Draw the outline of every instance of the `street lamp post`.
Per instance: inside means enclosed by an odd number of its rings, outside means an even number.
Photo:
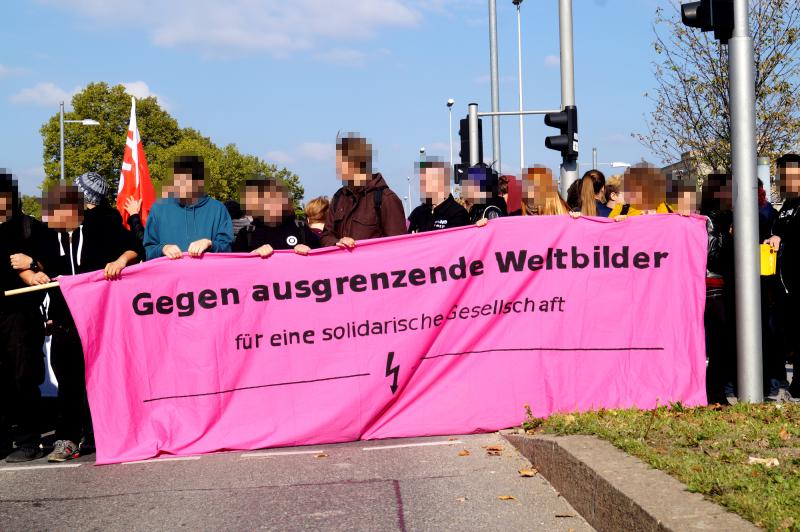
[[[579,166],[592,166],[592,168],[596,169],[600,166],[608,166],[614,168],[628,168],[632,166],[630,163],[617,161],[613,162],[605,163],[599,163],[595,160],[591,163],[586,162],[584,163],[578,163]]]
[[[452,130],[453,132],[452,123],[452,108],[455,102],[451,97],[447,102],[447,106],[449,115],[449,139],[450,159],[449,164],[451,173],[454,167],[453,160],[453,137]],[[451,191],[452,194],[454,185],[452,178],[451,177],[451,183],[450,185]]]
[[[60,107],[59,119],[60,127],[60,177],[61,181],[65,181],[64,143],[64,123],[78,123],[85,126],[94,126],[99,125],[98,121],[92,119],[72,120],[65,120],[64,115],[64,102],[60,102]]]
[[[521,31],[521,4],[524,0],[512,0],[512,3],[516,6],[517,18],[518,42],[518,106],[520,113],[523,111],[523,92],[522,69],[522,54]],[[525,166],[524,161],[524,114],[519,114],[519,131],[520,153],[520,169],[523,170]]]

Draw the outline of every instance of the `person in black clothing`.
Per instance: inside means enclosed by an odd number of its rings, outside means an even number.
[[[800,337],[796,325],[800,319],[800,155],[787,154],[778,159],[777,166],[781,192],[784,202],[773,225],[770,238],[764,241],[779,251],[778,270],[779,278],[784,292],[783,303],[784,310],[783,315],[785,343],[788,350],[794,352],[795,360],[800,356]],[[793,397],[800,397],[800,379],[795,371],[795,375],[789,391]]]
[[[102,177],[96,174],[85,174],[76,179],[77,186],[59,185],[50,190],[45,197],[44,206],[50,231],[41,243],[38,255],[41,259],[44,272],[50,277],[79,274],[103,269],[106,279],[117,279],[127,265],[144,257],[144,250],[140,241],[124,227],[120,213],[111,207],[106,198],[108,187]],[[58,382],[56,442],[48,460],[52,462],[60,462],[74,458],[93,446],[91,420],[86,401],[84,357],[79,335],[63,296],[59,290],[51,290],[48,317],[51,323],[51,363]],[[83,437],[80,448],[75,444]]]
[[[319,237],[304,223],[297,220],[287,187],[277,179],[253,179],[245,182],[242,196],[246,214],[253,217],[253,222],[238,232],[232,246],[233,252],[249,252],[259,255],[263,258],[269,257],[276,250],[285,250],[292,249],[300,255],[307,255],[309,251],[320,247]]]
[[[469,216],[465,208],[456,202],[450,192],[450,178],[449,169],[442,161],[432,160],[417,163],[420,186],[420,191],[423,203],[414,209],[409,216],[409,233],[416,233],[469,225]]]
[[[34,275],[39,266],[33,257],[33,242],[41,237],[46,228],[38,221],[22,213],[17,185],[12,175],[0,168],[0,458],[6,456],[6,462],[23,462],[41,458],[41,397],[39,386],[44,380],[45,370],[43,349],[44,337],[44,322],[39,308],[43,298],[43,293],[35,293],[5,297],[4,291],[27,286],[23,279]],[[12,433],[12,427],[16,423],[16,434]],[[12,448],[12,443],[16,443],[16,448]]]
[[[479,164],[468,169],[467,176],[462,182],[462,197],[467,204],[470,224],[485,225],[488,220],[502,217],[507,215],[507,207],[503,198],[497,195],[498,175],[491,168],[484,164]]]
[[[710,404],[717,403],[726,404],[728,395],[733,394],[733,386],[736,380],[735,309],[732,192],[730,175],[722,174],[712,174],[707,177],[699,212],[707,218],[708,244],[706,290],[706,307],[704,316],[708,362],[706,384],[708,400]]]

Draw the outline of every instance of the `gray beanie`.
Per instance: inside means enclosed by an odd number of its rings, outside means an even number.
[[[103,199],[107,199],[109,187],[104,178],[100,175],[94,172],[88,172],[79,176],[75,179],[75,183],[79,190],[84,196],[86,202],[90,204],[97,205],[101,204]]]

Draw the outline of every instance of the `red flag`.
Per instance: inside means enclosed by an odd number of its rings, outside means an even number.
[[[132,104],[130,120],[121,172],[117,197],[117,207],[126,225],[128,220],[128,213],[125,209],[126,199],[131,198],[142,201],[140,213],[141,223],[145,224],[150,209],[155,200],[155,193],[150,176],[145,154],[136,121],[136,100],[132,97]]]

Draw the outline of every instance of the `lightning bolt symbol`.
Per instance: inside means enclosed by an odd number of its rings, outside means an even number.
[[[389,352],[388,355],[386,365],[386,378],[393,374],[393,381],[390,387],[393,395],[394,395],[398,387],[399,365],[392,367],[392,364],[394,356],[394,352]]]

